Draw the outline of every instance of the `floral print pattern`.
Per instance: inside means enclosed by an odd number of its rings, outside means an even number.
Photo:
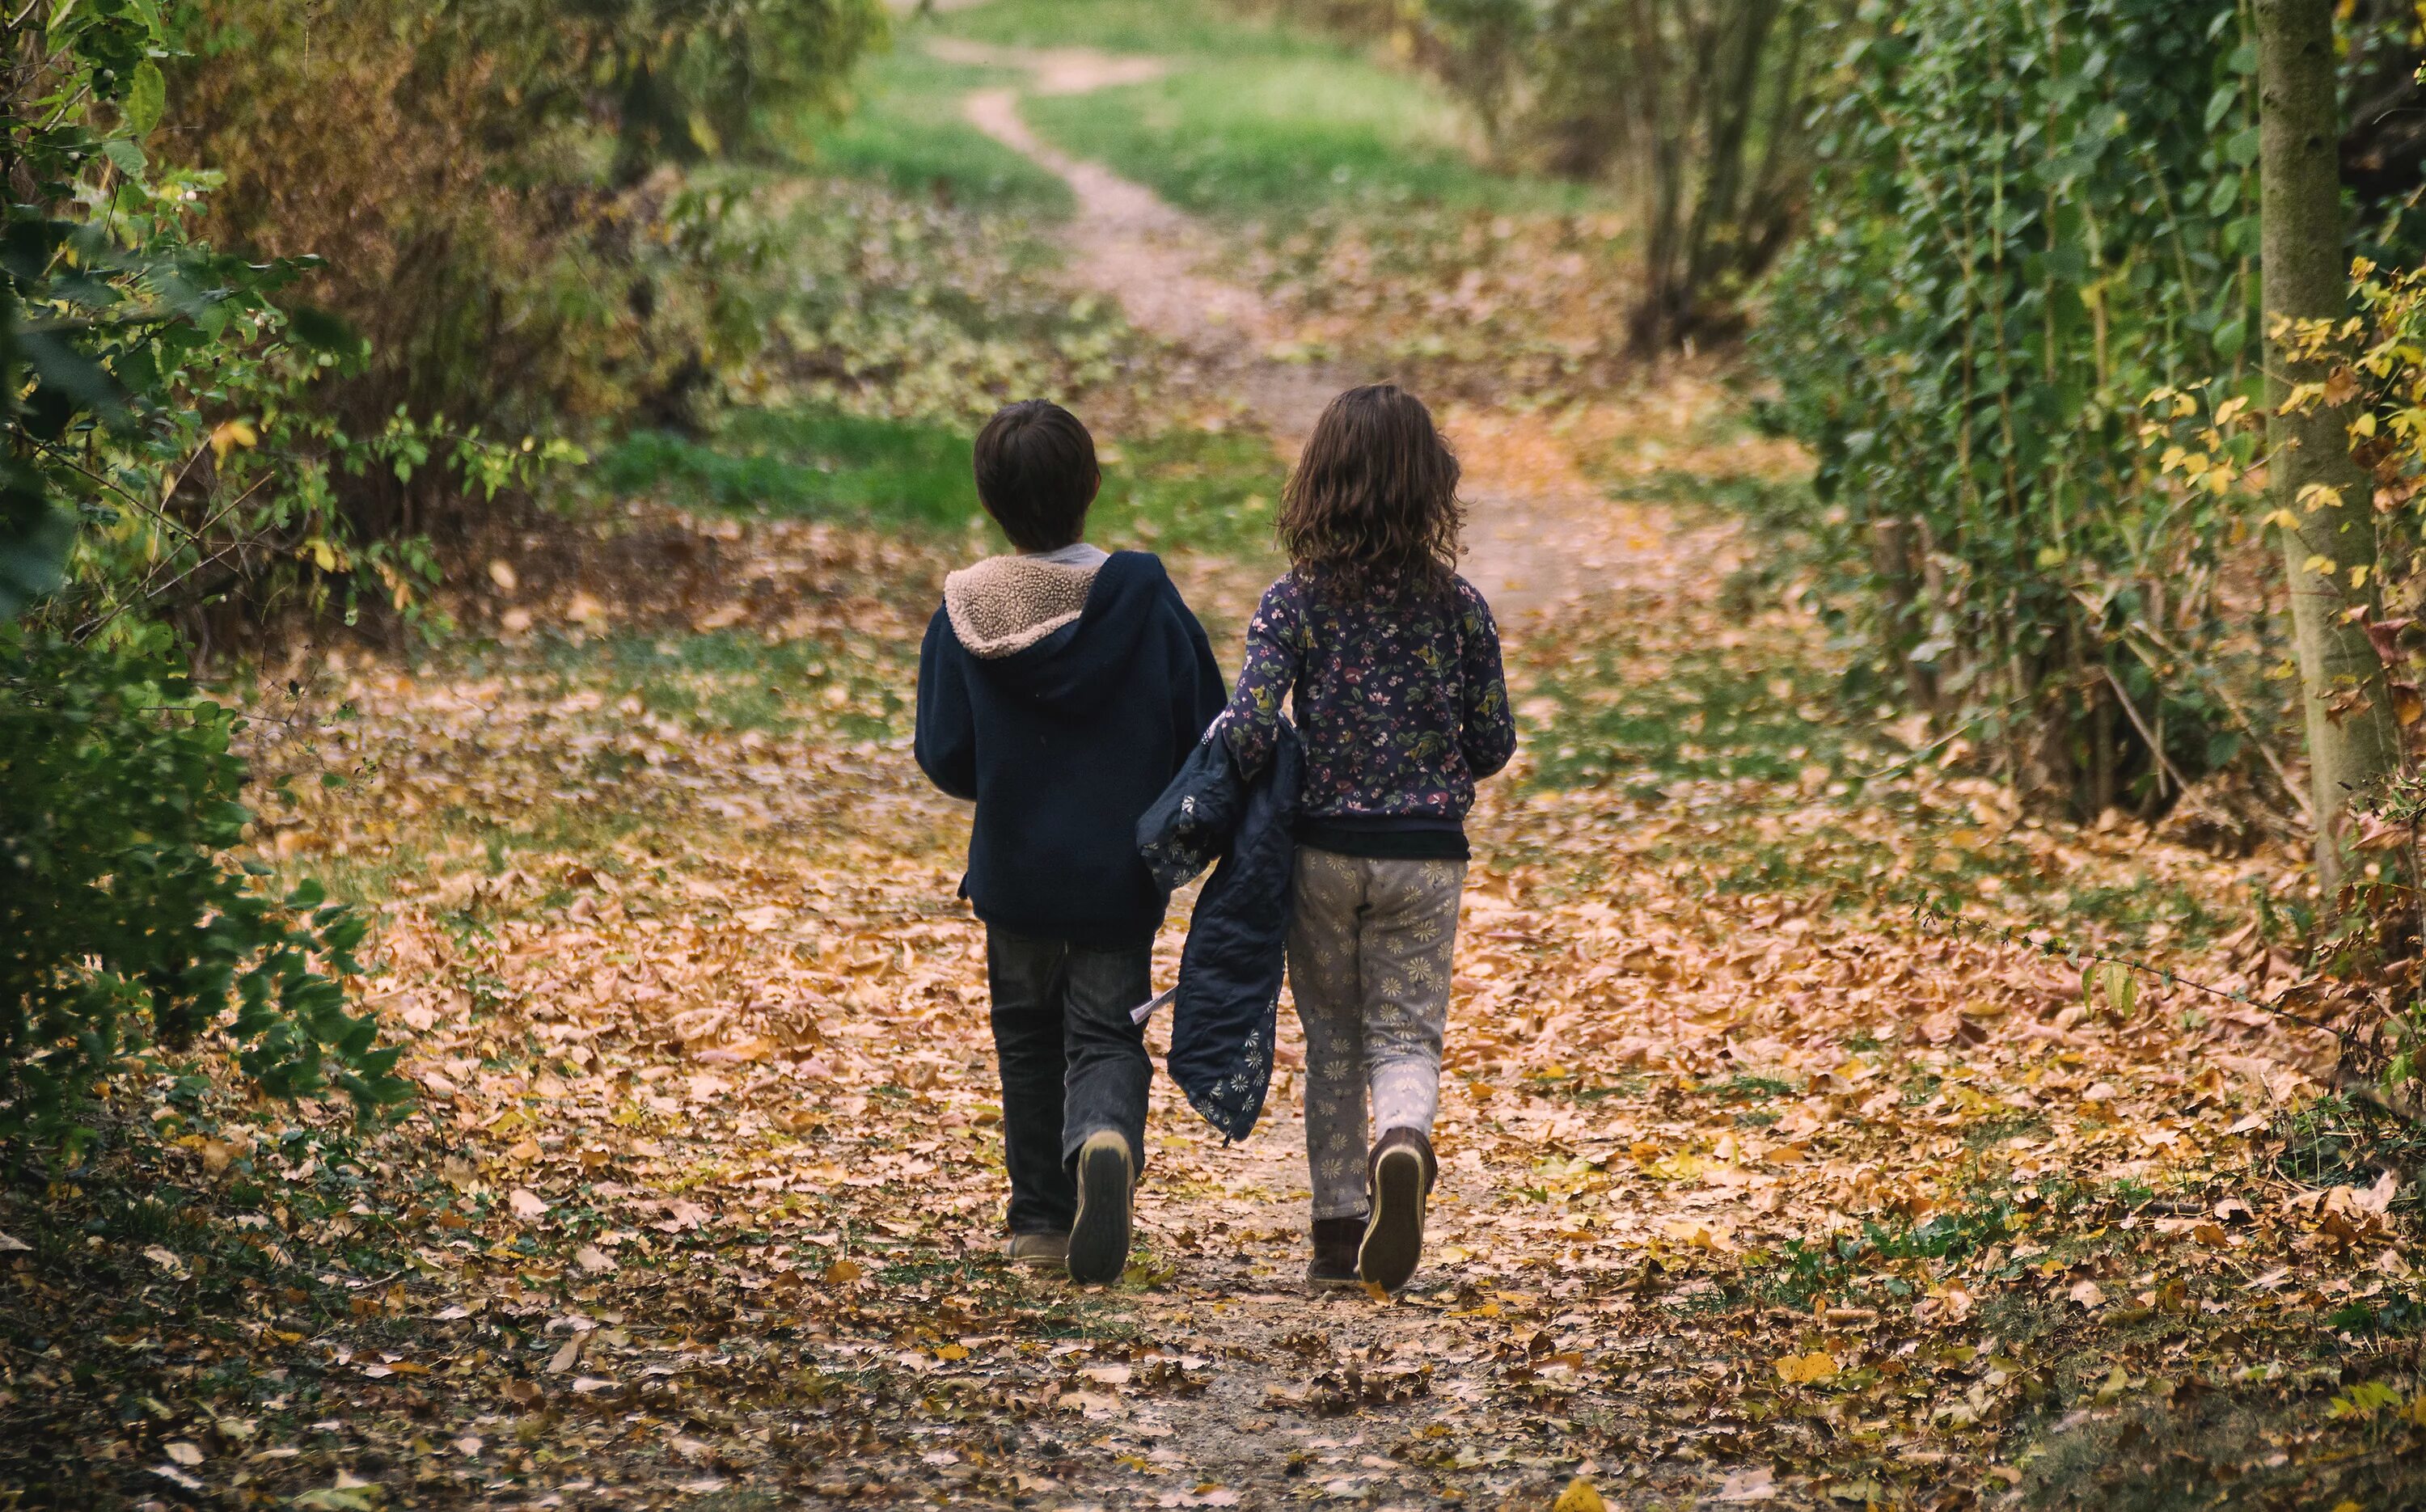
[[[1440,1062],[1451,993],[1453,951],[1465,862],[1356,858],[1308,848],[1298,852],[1287,949],[1288,976],[1305,1038],[1305,1129],[1314,1218],[1362,1215],[1367,1212],[1367,1143],[1376,1130],[1413,1129],[1429,1135],[1437,1114]]]
[[[1270,759],[1284,699],[1289,697],[1306,756],[1300,813],[1308,819],[1353,815],[1463,820],[1473,803],[1475,781],[1499,771],[1514,754],[1516,732],[1507,696],[1496,628],[1483,597],[1461,577],[1452,578],[1450,593],[1428,600],[1351,597],[1332,592],[1293,571],[1269,587],[1248,627],[1245,662],[1222,725],[1241,770],[1252,777]]]

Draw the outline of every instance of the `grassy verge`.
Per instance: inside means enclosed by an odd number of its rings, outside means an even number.
[[[951,34],[1003,46],[1085,46],[1116,53],[1168,55],[1215,55],[1245,51],[1269,56],[1340,51],[1265,18],[1243,16],[1210,0],[995,0],[942,18]]]
[[[1349,55],[1236,54],[1189,65],[1152,83],[1090,93],[1030,99],[1026,114],[1041,132],[1073,153],[1101,160],[1187,209],[1213,216],[1295,218],[1347,207],[1369,215],[1417,205],[1497,211],[1546,211],[1571,207],[1581,196],[1567,187],[1488,172],[1475,164],[1460,113],[1422,83]]]
[[[1075,203],[1064,181],[969,125],[960,113],[960,101],[970,90],[1011,77],[998,71],[943,63],[925,53],[913,39],[865,64],[858,78],[857,106],[843,121],[804,126],[816,168],[908,193],[928,194],[954,205],[988,211],[1022,213],[1046,220],[1067,217]]]
[[[593,473],[600,487],[618,495],[651,494],[687,508],[837,522],[934,533],[982,532],[985,551],[1004,546],[983,524],[971,482],[973,426],[865,418],[821,409],[734,410],[708,437],[694,439],[660,432],[636,433],[601,454]],[[1106,482],[1090,522],[1090,538],[1109,548],[1182,549],[1250,555],[1266,548],[1283,475],[1268,445],[1257,436],[1173,430],[1102,448]]]
[[[733,410],[707,437],[695,439],[665,432],[639,432],[625,438],[598,458],[592,474],[599,486],[616,494],[655,493],[685,507],[944,530],[964,528],[970,513],[970,443],[965,429],[914,422],[861,417],[825,409]]]

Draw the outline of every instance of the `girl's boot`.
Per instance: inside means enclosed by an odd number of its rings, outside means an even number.
[[[1367,1218],[1359,1216],[1337,1216],[1312,1220],[1312,1256],[1307,1274],[1308,1285],[1318,1288],[1354,1287],[1361,1285],[1358,1259],[1359,1246],[1367,1227]]]
[[[1426,1203],[1438,1169],[1430,1140],[1425,1133],[1409,1127],[1387,1130],[1370,1151],[1368,1172],[1371,1210],[1356,1257],[1360,1279],[1394,1293],[1403,1288],[1413,1277],[1421,1257]]]

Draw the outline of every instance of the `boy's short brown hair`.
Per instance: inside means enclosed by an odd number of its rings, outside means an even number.
[[[1076,543],[1082,538],[1085,517],[1098,491],[1101,476],[1091,434],[1072,413],[1048,400],[1031,399],[1005,406],[987,422],[974,443],[974,474],[979,501],[1016,548],[1025,552],[1051,551]]]

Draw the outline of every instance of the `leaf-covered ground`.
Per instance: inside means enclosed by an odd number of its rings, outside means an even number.
[[[0,1189],[0,1493],[26,1505],[792,1507],[838,1505],[1547,1507],[1578,1477],[1610,1506],[2415,1506],[2426,1483],[2407,1147],[2321,1092],[2334,1046],[2267,1012],[2159,982],[2087,998],[2070,951],[2095,944],[2260,997],[2297,980],[2277,925],[2301,885],[2277,850],[2229,861],[2123,822],[2079,828],[2021,812],[1891,709],[1847,705],[1793,551],[1678,494],[1794,485],[1798,461],[1745,430],[1722,387],[1690,370],[1513,412],[1469,400],[1445,411],[1478,482],[1475,572],[1503,597],[1526,750],[1478,809],[1439,1135],[1444,1170],[1426,1269],[1399,1301],[1307,1294],[1294,1026],[1264,1127],[1226,1148],[1158,1083],[1136,1263],[1118,1286],[1081,1289],[1000,1260],[998,1118],[978,932],[954,896],[967,815],[920,780],[907,749],[914,650],[946,568],[982,546],[944,519],[866,520],[857,486],[754,512],[728,451],[630,474],[631,500],[497,533],[458,564],[455,639],[416,654],[301,644],[248,685],[264,779],[287,774],[295,801],[264,805],[261,856],[377,907],[375,1001],[425,1095],[400,1127],[357,1135],[332,1109],[251,1106],[199,1072],[130,1080],[97,1147],[41,1183]],[[1114,539],[1162,543],[1226,662],[1270,563],[1250,527],[1270,503],[1252,394],[1215,440],[1178,447],[1168,416],[1116,438]],[[1417,301],[1402,289],[1266,309],[1326,326],[1332,350],[1384,351]],[[766,457],[812,483],[855,444],[774,427]],[[1181,343],[1136,358],[1201,385],[1297,349],[1201,361]],[[1474,258],[1562,257],[1521,227]]]

